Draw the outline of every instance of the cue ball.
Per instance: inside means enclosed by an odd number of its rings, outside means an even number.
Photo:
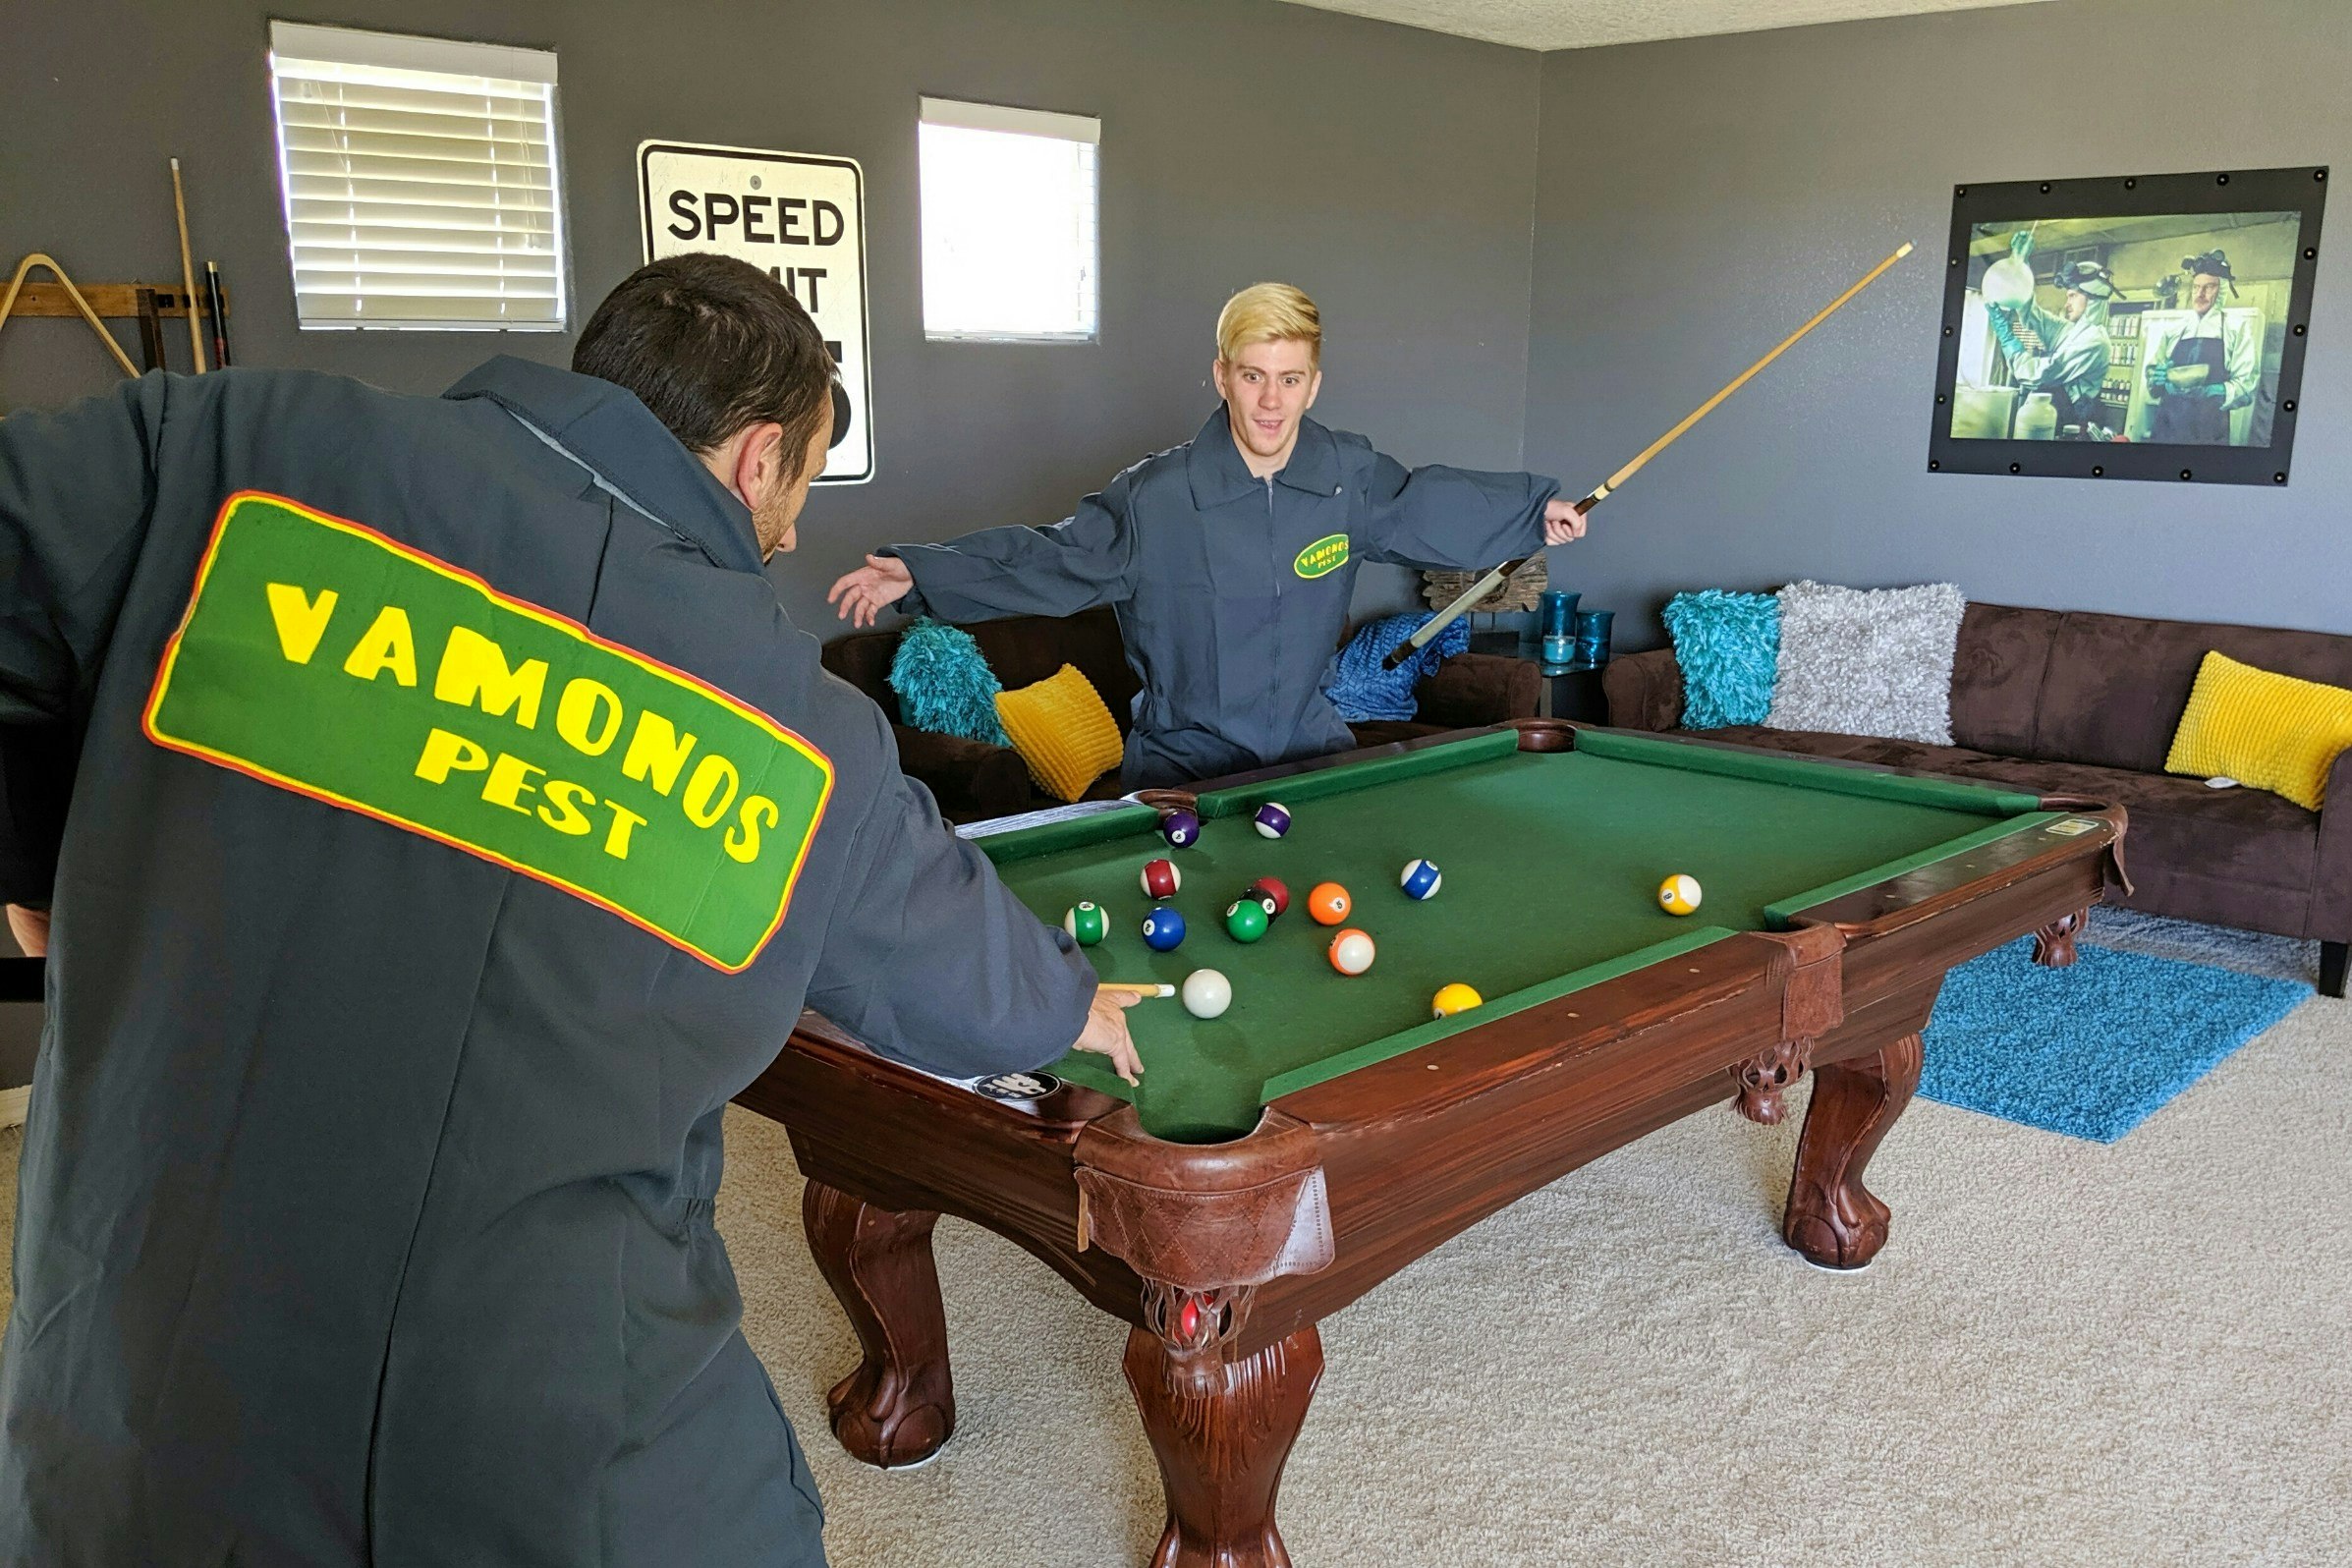
[[[1687,916],[1699,909],[1703,896],[1701,886],[1696,879],[1686,874],[1668,876],[1659,886],[1657,892],[1658,902],[1665,911],[1675,916]]]
[[[1224,919],[1228,933],[1237,941],[1245,943],[1256,942],[1265,934],[1271,918],[1264,904],[1255,898],[1245,897],[1228,906]]]
[[[1289,810],[1278,803],[1269,802],[1259,806],[1253,816],[1253,823],[1259,833],[1268,839],[1280,839],[1290,830],[1292,819]]]
[[[1084,901],[1067,911],[1062,924],[1066,932],[1081,946],[1096,945],[1104,939],[1108,930],[1108,916],[1102,907],[1090,901]]]
[[[1145,919],[1142,925],[1142,934],[1148,946],[1156,951],[1168,951],[1177,947],[1185,937],[1186,925],[1182,915],[1173,909],[1163,907],[1152,910]]]
[[[1440,1019],[1483,1005],[1483,998],[1476,989],[1465,983],[1453,982],[1445,985],[1436,992],[1432,1000],[1432,1017]]]
[[[1181,873],[1172,862],[1163,858],[1149,861],[1142,868],[1140,881],[1143,890],[1148,897],[1157,900],[1173,897],[1180,887]]]
[[[1197,1018],[1213,1019],[1224,1013],[1230,1005],[1232,997],[1230,981],[1220,973],[1210,968],[1194,971],[1184,981],[1181,988],[1181,1000],[1187,1011]]]
[[[1407,864],[1400,875],[1400,886],[1407,895],[1416,900],[1425,900],[1434,896],[1440,888],[1442,879],[1440,870],[1434,864],[1423,859],[1417,859]]]
[[[1332,966],[1343,975],[1361,975],[1372,967],[1375,956],[1375,947],[1370,935],[1359,928],[1347,927],[1337,932],[1329,945],[1328,954]]]
[[[1197,841],[1202,829],[1201,820],[1195,812],[1185,810],[1178,810],[1169,813],[1162,821],[1160,830],[1167,843],[1174,848],[1187,848]]]
[[[1346,919],[1352,909],[1352,901],[1346,889],[1335,882],[1324,882],[1316,885],[1311,892],[1309,899],[1309,914],[1318,924],[1336,925]]]

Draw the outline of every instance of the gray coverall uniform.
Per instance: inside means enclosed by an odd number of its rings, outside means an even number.
[[[0,723],[79,727],[83,746],[57,869],[47,1024],[22,1157],[13,1312],[0,1368],[0,1562],[79,1565],[818,1565],[820,1507],[793,1432],[740,1329],[741,1298],[713,1221],[724,1106],[768,1064],[806,1002],[880,1047],[952,1076],[1037,1067],[1078,1037],[1095,986],[1082,956],[1015,901],[897,765],[887,722],[868,700],[826,674],[765,580],[750,514],[628,392],[598,379],[498,358],[435,400],[303,371],[150,376],[66,410],[0,420]],[[557,667],[482,674],[495,643],[546,649]],[[797,818],[782,788],[824,777],[831,789]],[[329,782],[325,770],[381,754],[397,765]],[[748,876],[761,902],[705,924]],[[274,726],[267,704],[307,704],[304,723]],[[647,691],[677,733],[642,716]],[[427,611],[473,605],[445,629]]]
[[[1115,608],[1130,663],[1140,680],[1121,776],[1129,789],[1163,785],[1345,750],[1355,741],[1320,685],[1344,630],[1359,561],[1480,571],[1542,548],[1544,507],[1560,486],[1545,476],[1427,467],[1410,472],[1358,436],[1304,420],[1291,457],[1281,473],[1260,480],[1247,470],[1220,406],[1191,442],[1137,463],[1059,525],[988,529],[943,543],[891,546],[915,579],[902,610],[966,623],[1016,615],[1070,616],[1104,604]]]

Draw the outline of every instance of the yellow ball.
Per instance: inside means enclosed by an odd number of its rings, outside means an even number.
[[[1432,1001],[1432,1016],[1440,1019],[1483,1005],[1483,998],[1477,990],[1465,983],[1453,982],[1445,985],[1436,992]]]
[[[1703,895],[1699,881],[1686,874],[1668,876],[1659,886],[1657,895],[1660,906],[1667,912],[1676,916],[1692,915],[1700,906]]]

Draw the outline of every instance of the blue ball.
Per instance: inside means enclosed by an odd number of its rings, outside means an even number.
[[[1435,865],[1426,860],[1416,859],[1405,867],[1400,877],[1400,885],[1407,895],[1417,900],[1425,900],[1433,896],[1441,886],[1441,872]]]
[[[1177,810],[1169,814],[1161,824],[1162,835],[1170,846],[1178,848],[1188,847],[1199,839],[1202,826],[1199,816],[1191,811]]]
[[[1168,951],[1177,947],[1185,938],[1186,928],[1183,917],[1173,909],[1162,907],[1153,909],[1143,921],[1142,933],[1147,944],[1155,951]]]
[[[1262,836],[1269,839],[1280,839],[1289,831],[1292,824],[1291,814],[1286,808],[1277,803],[1268,802],[1259,807],[1254,814],[1253,821],[1257,831]]]

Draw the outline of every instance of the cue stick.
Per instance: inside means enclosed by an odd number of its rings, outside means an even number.
[[[140,285],[135,291],[144,368],[150,371],[163,367],[166,362],[161,322],[155,289]]]
[[[196,290],[185,208],[180,160],[174,156],[170,161],[185,297],[188,308],[189,333],[195,373],[203,373],[207,368],[201,329],[198,297]]]
[[[1798,341],[1915,249],[1908,241],[1778,345],[1690,414],[1576,504],[1582,515],[1615,491],[1623,482]],[[1392,670],[1420,650],[1470,608],[1532,559],[1532,555],[1506,562],[1486,574],[1383,658],[1383,668]]]
[[[1118,995],[1131,995],[1140,998],[1173,997],[1178,989],[1174,984],[1157,982],[1146,983],[1102,981],[1098,986],[1098,991]]]
[[[208,259],[205,269],[204,296],[206,309],[211,319],[212,358],[215,368],[229,367],[231,361],[225,318],[225,299],[217,263]]]

